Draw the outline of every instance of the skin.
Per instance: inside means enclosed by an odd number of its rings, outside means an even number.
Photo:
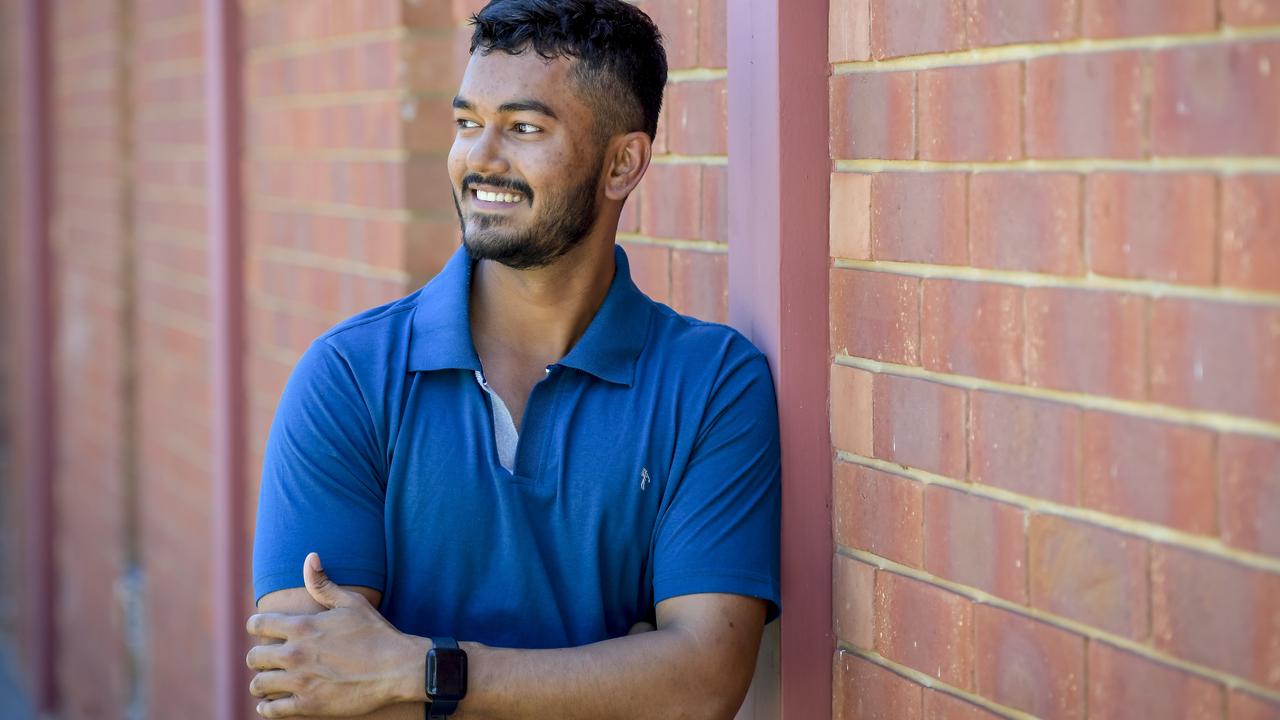
[[[569,73],[573,60],[496,53],[472,56],[454,106],[459,128],[449,159],[449,171],[468,247],[478,256],[502,255],[513,240],[537,245],[512,266],[484,258],[476,265],[470,298],[473,339],[488,381],[520,420],[531,388],[544,377],[544,368],[564,356],[583,333],[606,295],[614,273],[613,245],[622,204],[641,179],[652,155],[650,139],[644,132],[618,133],[601,146],[593,136],[594,114],[574,90]],[[697,594],[669,598],[656,605],[656,628],[639,623],[629,635],[575,648],[544,650],[502,649],[459,639],[469,658],[469,691],[455,718],[732,718],[751,680],[766,612],[764,600],[728,594]],[[263,643],[249,652],[247,663],[257,672],[250,685],[262,717],[358,717],[415,720],[423,716],[425,656],[431,641],[399,632],[376,611],[382,595],[369,588],[341,587],[329,581],[314,553],[304,562],[304,586],[264,595],[246,629]],[[525,188],[531,197],[511,208],[485,209],[463,181],[476,175],[502,184],[488,188],[510,193],[512,185]],[[585,235],[556,237],[556,214],[590,206],[598,212]],[[582,188],[594,188],[594,202],[582,202]],[[530,109],[530,99],[551,112]],[[544,264],[527,264],[538,257],[551,258]]]

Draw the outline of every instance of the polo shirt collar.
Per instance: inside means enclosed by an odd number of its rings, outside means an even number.
[[[577,369],[616,384],[630,385],[634,378],[636,362],[647,338],[652,301],[640,292],[631,279],[628,259],[621,247],[615,245],[615,274],[606,297],[581,338],[557,364]],[[469,289],[474,265],[464,247],[459,247],[443,269],[420,292],[413,321],[409,355],[409,371],[425,371],[447,369],[482,370],[472,341],[469,317]]]
[[[426,371],[446,369],[458,369],[481,370],[481,365],[472,340],[469,319],[469,289],[473,262],[461,245],[440,272],[421,289],[413,319],[410,342],[408,369],[412,371]]]

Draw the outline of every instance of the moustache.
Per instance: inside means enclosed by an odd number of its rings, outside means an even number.
[[[472,185],[479,184],[517,192],[523,195],[526,200],[531,204],[533,199],[533,191],[527,184],[519,180],[495,177],[487,177],[476,173],[472,173],[465,176],[462,180],[462,189],[464,193],[470,191]]]

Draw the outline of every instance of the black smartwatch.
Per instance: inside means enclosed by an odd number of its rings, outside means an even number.
[[[467,655],[453,638],[431,638],[433,647],[427,652],[425,678],[427,695],[430,700],[426,706],[426,718],[430,720],[434,718],[445,718],[454,713],[466,694],[467,682]]]

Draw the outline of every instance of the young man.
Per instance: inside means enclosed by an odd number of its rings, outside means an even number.
[[[766,359],[733,329],[680,316],[637,291],[615,236],[622,205],[647,170],[666,74],[666,61],[657,30],[647,16],[622,0],[495,0],[475,17],[470,63],[454,103],[457,133],[448,164],[465,243],[439,275],[417,293],[344,322],[317,340],[300,360],[283,395],[267,446],[253,562],[259,613],[248,620],[248,632],[264,639],[247,657],[262,717],[330,716],[437,717],[536,718],[732,718],[750,683],[763,624],[778,613],[779,444],[775,401]]]

